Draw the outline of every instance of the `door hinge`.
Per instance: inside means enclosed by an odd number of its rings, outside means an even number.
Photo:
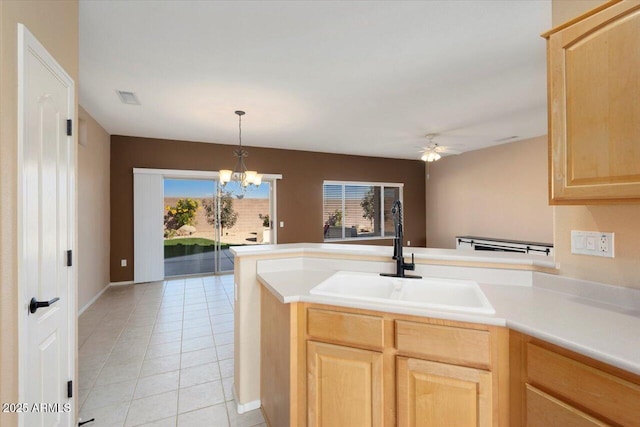
[[[66,255],[67,255],[67,259],[66,261],[68,267],[72,266],[72,250],[67,250]]]
[[[72,134],[72,121],[73,120],[69,119],[67,121],[67,127],[66,132],[68,136],[71,136]]]
[[[73,383],[72,381],[68,381],[67,384],[67,394],[68,398],[72,398],[73,396]]]

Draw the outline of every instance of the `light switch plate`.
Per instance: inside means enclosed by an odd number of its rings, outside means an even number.
[[[614,258],[614,233],[584,231],[571,230],[571,253],[576,254],[613,258]]]

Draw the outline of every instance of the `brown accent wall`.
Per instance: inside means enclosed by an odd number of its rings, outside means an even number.
[[[424,162],[418,161],[343,155],[290,150],[248,147],[250,155],[247,160],[247,166],[265,173],[283,174],[283,178],[277,183],[277,201],[278,221],[284,221],[286,227],[278,229],[278,243],[323,242],[322,186],[323,180],[338,180],[404,183],[405,240],[410,240],[413,246],[426,246],[425,224],[425,199]],[[133,168],[150,168],[212,171],[234,167],[233,146],[227,145],[118,136],[111,137],[111,282],[133,280]],[[360,243],[391,245],[390,241],[364,241]],[[122,258],[128,259],[128,267],[119,267]]]

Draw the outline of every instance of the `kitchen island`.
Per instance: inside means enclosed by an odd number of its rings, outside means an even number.
[[[640,358],[635,331],[640,327],[640,292],[558,277],[552,260],[533,256],[494,253],[488,254],[466,253],[450,250],[407,248],[415,251],[416,273],[424,276],[476,281],[495,310],[494,315],[405,307],[311,294],[310,290],[338,271],[353,271],[367,273],[393,272],[392,248],[369,246],[313,244],[298,244],[235,249],[236,257],[236,388],[240,409],[251,409],[260,406],[260,291],[262,286],[278,304],[298,306],[308,310],[310,304],[377,313],[389,324],[404,320],[403,316],[417,316],[437,322],[459,322],[467,328],[471,325],[481,325],[503,343],[491,351],[508,353],[508,336],[505,331],[541,340],[633,374],[640,374]],[[498,369],[509,369],[504,354]],[[293,346],[297,345],[294,336],[288,343]]]

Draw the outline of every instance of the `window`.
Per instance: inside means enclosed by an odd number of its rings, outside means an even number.
[[[323,189],[323,217],[324,241],[352,239],[380,239],[394,236],[394,227],[391,209],[395,200],[402,200],[402,194],[403,184],[324,181]]]

